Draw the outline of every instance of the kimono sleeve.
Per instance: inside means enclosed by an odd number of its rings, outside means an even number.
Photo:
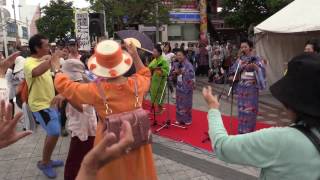
[[[155,58],[154,60],[152,60],[150,64],[149,63],[148,68],[153,69],[157,67],[157,62]]]
[[[192,65],[188,63],[187,65],[186,63],[185,71],[183,76],[184,80],[188,81],[186,82],[192,82],[190,81],[194,82],[195,77],[195,73]]]
[[[256,79],[259,89],[262,90],[266,88],[266,70],[265,65],[261,58],[257,57],[256,65],[259,67],[257,71],[256,72]]]
[[[170,70],[168,62],[164,60],[163,59],[163,64],[161,68],[161,69],[164,74],[164,75],[168,76],[169,74],[169,68]]]
[[[229,75],[234,75],[237,69],[238,63],[239,65],[240,60],[238,60],[240,59],[236,60],[230,68],[229,71]]]

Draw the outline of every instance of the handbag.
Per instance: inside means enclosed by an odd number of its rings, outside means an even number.
[[[36,130],[36,123],[31,110],[30,109],[29,105],[25,102],[23,102],[22,107],[23,116],[24,120],[23,125],[24,129],[34,131]]]
[[[23,127],[25,130],[29,130],[33,131],[36,130],[36,123],[29,105],[28,102],[29,93],[31,92],[33,81],[31,83],[29,88],[25,79],[18,85],[16,96],[16,103],[19,108],[21,108],[21,109],[23,113]]]
[[[102,120],[106,125],[105,131],[112,132],[116,135],[117,139],[117,143],[120,139],[120,133],[121,129],[122,121],[127,121],[131,124],[134,141],[132,145],[130,145],[126,152],[127,153],[132,150],[134,150],[144,145],[152,143],[152,133],[150,128],[149,113],[143,109],[139,100],[138,89],[136,79],[134,78],[135,83],[134,92],[135,98],[134,105],[135,109],[131,111],[116,114],[112,114],[112,109],[109,107],[106,95],[100,83],[96,83],[99,93],[103,100],[106,110],[106,117]]]

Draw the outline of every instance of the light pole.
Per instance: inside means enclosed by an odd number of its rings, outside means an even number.
[[[8,57],[8,53],[7,42],[6,27],[5,18],[4,11],[4,7],[0,7],[1,13],[0,11],[1,19],[1,25],[3,40],[4,49],[5,57]]]
[[[14,18],[16,30],[16,37],[20,36],[18,34],[18,26],[16,17],[16,13],[15,0],[13,0],[12,9],[13,7],[14,13]]]
[[[19,20],[22,21],[21,16],[21,9],[22,5],[20,4],[18,5],[19,11]]]
[[[15,1],[16,0],[13,0],[13,2],[12,6],[14,13],[14,17],[15,23],[17,26],[16,14]]]
[[[156,43],[158,43],[160,38],[159,35],[159,5],[157,1],[156,4]]]

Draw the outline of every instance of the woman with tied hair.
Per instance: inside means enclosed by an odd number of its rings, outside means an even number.
[[[152,61],[148,66],[152,73],[152,78],[150,91],[151,97],[151,101],[153,105],[154,109],[153,109],[155,112],[156,106],[158,106],[158,112],[159,114],[163,112],[163,105],[164,99],[162,95],[164,90],[165,90],[165,86],[169,72],[169,65],[167,61],[162,54],[162,50],[160,45],[157,45],[153,50],[153,55],[154,59]]]
[[[239,125],[238,126],[238,133],[241,134],[252,132],[255,130],[258,110],[258,106],[259,90],[266,88],[266,82],[265,65],[263,61],[260,57],[254,55],[253,50],[252,51],[253,46],[252,42],[247,40],[242,40],[240,50],[239,57],[235,63],[232,66],[228,73],[232,75],[230,78],[232,81],[234,76],[236,76],[237,83],[234,89],[238,96],[237,100]],[[238,65],[239,66],[238,73],[237,70]]]
[[[193,93],[195,78],[195,73],[193,67],[193,65],[187,60],[186,56],[186,52],[182,50],[178,50],[176,53],[176,58],[178,62],[172,69],[173,73],[172,72],[172,76],[175,76],[177,80],[176,89],[176,105],[177,103],[176,110],[176,120],[177,118],[176,124],[181,125],[191,125],[192,121],[192,111]]]
[[[289,115],[292,120],[293,126],[281,127],[275,127],[244,134],[229,136],[224,126],[219,109],[219,103],[216,96],[212,92],[210,87],[203,89],[203,95],[210,109],[208,113],[209,125],[209,132],[212,142],[212,147],[215,151],[218,158],[226,162],[256,167],[261,169],[260,179],[266,180],[268,179],[275,180],[279,179],[284,180],[320,180],[320,118],[320,82],[318,78],[320,75],[320,57],[313,54],[303,54],[292,59],[289,63],[288,73],[280,80],[270,87],[271,94],[284,105]],[[309,138],[310,134],[313,137],[314,141]],[[306,135],[303,131],[309,132]]]

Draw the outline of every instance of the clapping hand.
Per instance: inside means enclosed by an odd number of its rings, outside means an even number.
[[[56,50],[54,54],[52,56],[51,60],[51,64],[54,70],[60,69],[60,58],[62,58],[64,54],[65,53],[61,50]]]
[[[207,104],[210,109],[219,109],[220,104],[219,103],[217,98],[218,97],[212,94],[212,90],[211,86],[207,86],[209,87],[204,87],[202,91],[202,94]]]
[[[22,113],[19,113],[12,118],[12,108],[13,108],[11,104],[7,106],[6,105],[4,100],[1,100],[0,105],[0,149],[8,146],[23,138],[28,135],[32,134],[32,132],[30,131],[17,132],[16,130],[16,126],[18,122],[22,116]]]

